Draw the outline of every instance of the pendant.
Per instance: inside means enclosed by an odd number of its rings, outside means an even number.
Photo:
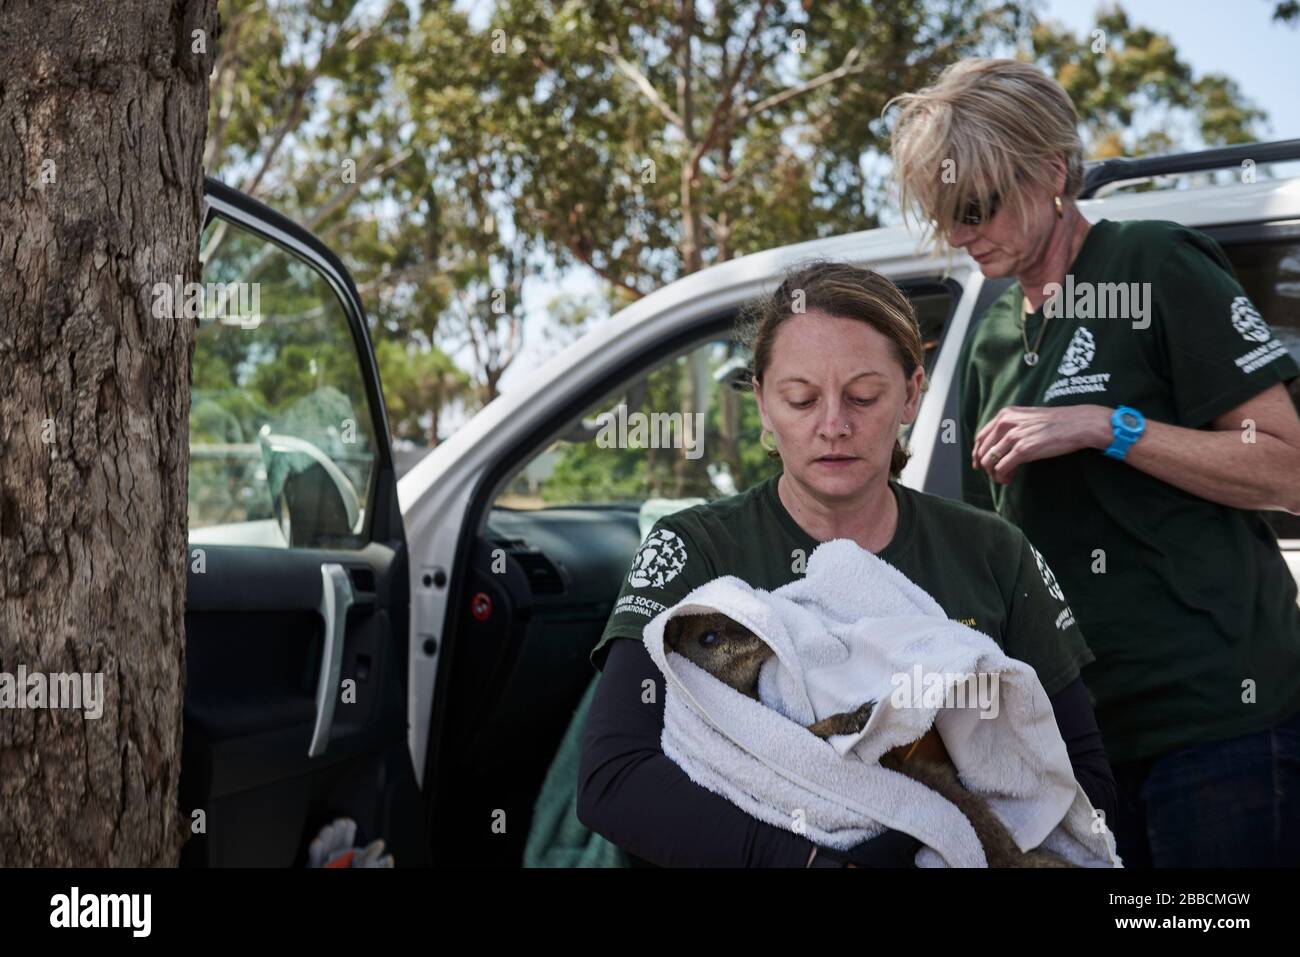
[[[1034,366],[1038,360],[1038,356],[1037,352],[1027,352],[1024,356],[1024,361],[1027,366]]]

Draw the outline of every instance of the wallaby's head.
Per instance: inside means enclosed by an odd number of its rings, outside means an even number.
[[[682,655],[698,666],[742,693],[755,697],[758,672],[763,662],[773,654],[771,648],[747,628],[721,612],[679,616],[669,619],[665,628],[665,647]]]

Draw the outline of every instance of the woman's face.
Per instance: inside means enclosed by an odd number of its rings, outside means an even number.
[[[988,278],[1022,276],[1043,257],[1057,219],[1054,198],[1064,186],[1064,165],[1059,170],[1060,188],[1054,192],[1029,180],[1020,185],[1024,207],[1021,217],[1017,217],[1013,207],[1004,200],[999,205],[994,215],[978,225],[959,223],[950,230],[949,241],[952,246],[965,249],[977,262],[983,275]]]
[[[753,381],[764,428],[774,433],[786,473],[825,499],[851,499],[874,482],[888,480],[892,452],[900,425],[915,421],[924,373],[920,366],[909,376],[902,372],[889,339],[863,322],[813,311],[789,317],[778,329],[762,384]]]

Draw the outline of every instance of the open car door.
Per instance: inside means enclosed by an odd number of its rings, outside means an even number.
[[[337,816],[356,820],[358,845],[382,837],[399,866],[428,864],[420,802],[408,749],[406,695],[408,593],[407,556],[385,410],[364,316],[354,284],[337,257],[304,229],[238,192],[209,179],[205,185],[207,214],[202,243],[204,298],[195,343],[190,431],[187,662],[181,790],[182,810],[193,830],[181,863],[194,866],[302,866],[311,837]]]

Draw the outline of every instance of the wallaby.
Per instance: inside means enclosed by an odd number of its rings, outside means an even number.
[[[915,744],[894,749],[881,756],[880,765],[903,774],[933,789],[952,803],[969,819],[984,849],[989,867],[1031,868],[1076,866],[1049,852],[1036,849],[1023,853],[984,799],[963,787],[937,733],[932,730]],[[728,686],[756,700],[759,671],[766,660],[774,655],[773,649],[747,628],[722,613],[711,613],[673,617],[665,628],[665,647],[682,655]],[[808,726],[809,731],[821,738],[860,731],[869,719],[876,701],[868,701],[853,711],[831,715]]]

